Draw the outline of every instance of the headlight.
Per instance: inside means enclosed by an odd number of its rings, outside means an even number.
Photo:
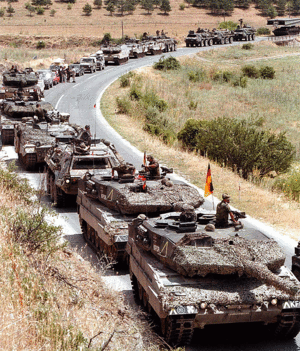
[[[203,309],[205,309],[207,307],[207,303],[203,302],[200,304],[200,308]]]
[[[70,183],[70,179],[66,179],[66,183],[69,184]]]
[[[277,299],[273,299],[272,298],[271,303],[273,306],[277,305]]]

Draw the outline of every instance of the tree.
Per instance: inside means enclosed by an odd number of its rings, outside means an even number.
[[[287,3],[287,0],[278,0],[277,3],[277,4],[276,8],[279,16],[283,16],[285,15],[285,11]]]
[[[152,0],[153,4],[155,7],[156,8],[160,6],[161,4],[161,0]]]
[[[36,10],[36,8],[30,4],[28,3],[24,5],[29,12],[31,18],[32,16],[32,15]],[[25,6],[27,5],[28,4],[28,6]]]
[[[267,10],[266,14],[268,17],[273,18],[277,17],[278,14],[274,6],[272,5],[271,4]]]
[[[36,13],[39,15],[43,15],[45,11],[45,10],[42,6],[38,6],[37,8],[36,6]]]
[[[90,16],[92,12],[92,6],[88,3],[86,3],[84,7],[82,9],[86,16]]]
[[[6,10],[6,11],[9,15],[11,17],[14,12],[15,14],[15,11],[11,4],[10,4]]]
[[[47,6],[47,0],[32,0],[32,5],[35,6]]]
[[[48,10],[49,6],[51,6],[53,4],[51,0],[46,0],[46,7]]]
[[[170,1],[168,0],[163,0],[161,1],[160,10],[163,11],[166,16],[171,10]]]
[[[0,8],[0,17],[4,17],[5,13],[5,8],[1,7],[3,8]]]
[[[56,12],[56,10],[52,9],[50,12],[50,16],[54,17]]]
[[[146,10],[149,15],[151,11],[152,12],[154,9],[153,1],[151,0],[142,0],[141,4],[142,8]]]
[[[109,2],[106,8],[106,9],[109,13],[110,11],[111,17],[114,11],[115,13],[115,4],[114,6],[113,2]]]
[[[124,7],[124,11],[125,11],[129,14],[134,12],[135,8],[134,2],[131,0],[126,0],[125,3]]]
[[[102,7],[102,0],[94,0],[94,2],[93,3],[96,8],[99,9]]]

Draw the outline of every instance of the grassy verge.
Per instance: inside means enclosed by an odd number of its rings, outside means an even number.
[[[141,349],[158,350],[159,346],[149,328],[129,306],[125,305],[122,295],[106,288],[101,279],[101,274],[81,259],[75,252],[68,249],[59,242],[61,229],[51,224],[51,213],[44,209],[39,202],[34,200],[34,193],[25,180],[20,179],[10,170],[6,171],[0,168],[0,191],[2,202],[0,220],[1,235],[0,240],[0,292],[1,296],[0,319],[0,350],[101,350],[107,342],[110,350],[126,350]]]
[[[297,97],[297,92],[295,88],[300,82],[298,73],[297,56],[285,56],[280,60],[269,59],[267,63],[276,69],[276,80],[250,79],[246,88],[234,87],[227,84],[213,81],[190,82],[187,75],[188,70],[204,69],[208,74],[208,78],[220,69],[229,69],[227,64],[223,62],[222,66],[213,61],[204,61],[203,53],[195,56],[182,59],[184,67],[181,71],[160,73],[150,68],[136,71],[138,77],[137,83],[142,91],[153,90],[158,96],[166,101],[169,107],[162,117],[167,119],[176,133],[188,118],[196,118],[211,119],[222,116],[261,120],[263,127],[278,131],[282,131],[285,127],[289,138],[299,150],[297,134],[300,117],[295,104]],[[193,153],[182,151],[178,144],[174,143],[172,147],[168,146],[159,139],[151,136],[143,130],[145,119],[145,115],[131,99],[127,98],[130,87],[120,88],[120,81],[116,81],[105,93],[101,103],[101,107],[105,117],[117,131],[139,149],[155,155],[162,163],[175,168],[176,172],[182,175],[199,187],[204,188],[207,169],[208,160]],[[214,195],[220,198],[222,193],[227,192],[232,195],[232,205],[246,212],[252,216],[274,226],[284,234],[298,240],[298,230],[300,223],[300,208],[299,203],[288,200],[283,194],[270,191],[273,181],[269,178],[251,182],[243,180],[229,170],[211,163],[212,174],[215,191]],[[129,114],[113,113],[117,109],[116,96],[129,100]],[[267,43],[267,56],[276,56],[284,50]],[[257,51],[253,51],[252,58],[260,58],[262,45],[258,45]],[[285,48],[287,54],[297,55],[299,49]],[[213,52],[213,56],[222,57],[226,48]],[[188,107],[192,98],[197,104],[196,110],[192,110]],[[230,50],[236,50],[240,55],[242,49],[238,47]],[[240,67],[235,65],[234,70],[239,71]],[[240,66],[245,60],[241,59]]]

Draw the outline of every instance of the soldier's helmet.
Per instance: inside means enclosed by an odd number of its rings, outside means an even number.
[[[225,193],[223,195],[222,193],[222,198],[223,200],[228,199],[230,199],[230,195],[229,195]]]
[[[147,155],[147,160],[153,160],[154,159],[152,155]]]

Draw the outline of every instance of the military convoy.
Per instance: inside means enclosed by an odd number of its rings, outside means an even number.
[[[103,52],[104,56],[105,64],[112,63],[118,65],[128,62],[129,58],[129,48],[125,45],[113,45],[107,44],[109,45],[104,45],[100,48]]]
[[[177,203],[186,202],[198,208],[203,202],[203,199],[197,190],[186,184],[178,181],[174,183],[163,177],[161,179],[145,181],[144,176],[134,176],[134,167],[123,162],[118,166],[113,168],[113,171],[118,169],[118,177],[112,177],[112,173],[107,177],[99,175],[87,175],[80,182],[77,199],[78,210],[79,218],[83,234],[86,240],[94,249],[98,253],[104,253],[116,262],[126,262],[126,256],[125,248],[128,237],[128,225],[139,213],[145,213],[149,216],[156,217],[161,213],[173,210]]]
[[[254,41],[255,39],[255,35],[256,31],[253,27],[245,25],[244,27],[238,28],[235,30],[234,31],[234,40],[237,41],[243,41],[241,40],[250,41]]]
[[[127,249],[133,291],[136,301],[159,319],[161,332],[168,343],[174,345],[185,345],[190,342],[194,329],[217,324],[254,322],[269,326],[276,336],[286,339],[295,337],[300,329],[300,298],[299,294],[300,284],[294,275],[284,266],[285,256],[276,242],[268,238],[258,230],[240,227],[214,228],[214,215],[201,209],[195,211],[192,207],[186,205],[176,211],[164,214],[157,218],[151,218],[141,214],[129,224],[129,233]]]

